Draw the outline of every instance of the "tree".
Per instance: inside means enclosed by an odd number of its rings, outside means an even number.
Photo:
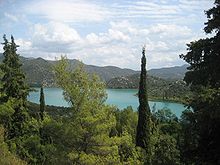
[[[156,145],[155,143],[154,148],[154,154],[152,162],[153,165],[178,165],[180,164],[179,155],[179,150],[177,149],[176,140],[176,139],[171,136],[167,134],[162,134],[157,137]]]
[[[41,156],[42,147],[40,144],[40,140],[39,133],[40,123],[35,119],[31,118],[28,112],[27,103],[27,96],[29,91],[29,87],[25,84],[25,78],[24,74],[21,69],[21,64],[19,59],[19,55],[17,53],[17,47],[18,47],[15,43],[13,36],[11,36],[11,42],[8,42],[5,35],[3,37],[4,41],[3,45],[4,53],[3,52],[4,57],[3,62],[0,67],[3,74],[1,77],[0,99],[1,103],[0,110],[0,117],[4,117],[8,119],[8,121],[3,121],[5,128],[6,134],[6,141],[9,147],[9,151],[16,153],[21,159],[25,159],[29,163],[35,163],[42,162],[42,154]]]
[[[152,164],[159,165],[176,165],[180,164],[180,153],[178,144],[179,140],[179,135],[181,130],[181,126],[178,122],[178,118],[168,109],[162,109],[155,112],[153,112],[152,115],[152,125],[151,146],[152,144]]]
[[[16,51],[19,46],[15,44],[15,42],[13,36],[11,36],[11,43],[9,43],[6,37],[6,35],[4,35],[3,38],[4,39],[3,48],[4,52],[3,53],[4,57],[3,62],[1,66],[2,72],[3,70],[4,75],[2,78],[3,85],[2,92],[5,93],[5,97],[2,98],[2,101],[7,102],[10,97],[13,98],[17,99],[22,101],[22,106],[25,106],[26,102],[26,100],[29,90],[28,86],[25,83],[25,78],[24,74],[21,69],[22,64],[20,63],[19,56]]]
[[[181,130],[179,134],[179,144],[181,159],[181,161],[185,163],[186,164],[193,164],[198,160],[197,157],[198,136],[198,134],[196,126],[197,121],[196,116],[191,110],[186,110],[182,113],[180,122],[181,126]]]
[[[137,112],[133,110],[131,106],[128,106],[128,107],[122,110],[119,110],[115,111],[116,121],[117,121],[116,126],[116,131],[118,136],[120,136],[124,133],[126,132],[132,136],[132,139],[135,144],[136,131],[138,118]]]
[[[151,148],[150,144],[151,128],[151,115],[150,108],[148,102],[147,88],[146,77],[147,76],[146,69],[146,62],[145,51],[145,47],[143,47],[141,63],[141,69],[140,80],[138,96],[139,98],[138,119],[137,131],[136,138],[136,146],[143,147],[141,148],[145,149],[148,155],[147,162],[149,164],[151,164]]]
[[[185,79],[188,84],[192,83],[194,85],[202,85],[206,86],[209,85],[214,88],[219,88],[220,86],[220,67],[219,63],[220,59],[220,16],[220,2],[219,0],[215,0],[215,6],[206,12],[209,21],[204,24],[206,25],[204,29],[207,34],[211,33],[215,33],[215,36],[211,37],[212,38],[201,39],[197,41],[194,41],[189,44],[187,44],[188,48],[187,49],[188,51],[186,55],[180,55],[180,57],[190,64],[189,70],[191,70],[186,73]]]
[[[18,45],[16,45],[13,36],[11,36],[11,42],[9,43],[5,35],[4,34],[3,39],[4,39],[3,48],[4,52],[3,53],[4,57],[3,62],[1,65],[1,69],[4,75],[3,74],[2,80],[1,78],[2,84],[1,93],[5,93],[4,94],[1,98],[1,103],[5,103],[9,101],[10,99],[15,100],[13,106],[14,112],[12,116],[11,125],[8,131],[8,138],[11,139],[15,137],[17,137],[24,134],[24,125],[28,117],[27,108],[27,98],[26,100],[29,90],[29,89],[25,83],[25,78],[24,74],[21,69],[21,64],[19,59],[19,55],[16,53]]]
[[[73,72],[69,67],[67,60],[63,56],[54,69],[56,77],[57,83],[64,91],[64,95],[66,100],[70,103],[71,107],[71,113],[68,120],[66,119],[67,124],[65,128],[66,136],[70,137],[69,138],[68,145],[71,146],[71,150],[68,156],[72,163],[79,164],[116,164],[120,161],[118,153],[118,138],[109,136],[111,129],[116,126],[116,120],[113,111],[112,107],[105,105],[104,102],[106,99],[106,95],[104,83],[95,75],[89,76],[85,71],[82,64],[77,68]]]
[[[206,12],[208,20],[205,24],[204,30],[208,34],[213,33],[212,37],[192,42],[188,45],[188,51],[186,55],[180,55],[180,57],[190,64],[189,70],[186,74],[184,78],[188,84],[191,84],[191,90],[194,92],[189,104],[193,109],[193,113],[187,118],[194,119],[188,123],[193,125],[193,133],[191,138],[189,133],[187,136],[189,139],[193,139],[193,141],[186,141],[189,143],[194,143],[194,145],[190,145],[193,149],[195,154],[196,162],[202,164],[220,164],[220,153],[219,155],[220,145],[219,141],[220,137],[219,135],[220,129],[220,107],[219,103],[220,87],[220,64],[219,66],[220,58],[220,0],[215,0],[215,6],[207,11]]]
[[[40,94],[40,117],[42,121],[44,118],[45,107],[45,103],[44,94],[43,87],[41,87]]]

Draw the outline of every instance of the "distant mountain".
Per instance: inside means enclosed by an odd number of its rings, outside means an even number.
[[[86,71],[89,73],[95,73],[99,75],[103,80],[108,81],[113,78],[118,77],[118,75],[123,76],[133,75],[134,74],[139,72],[137,71],[136,71],[129,69],[122,69],[118,67],[113,66],[109,66],[101,67],[90,65],[86,65]]]
[[[22,68],[26,75],[27,83],[31,85],[32,86],[38,86],[43,83],[47,86],[53,86],[54,84],[54,75],[52,71],[52,66],[54,65],[50,62],[41,58],[32,59],[26,58],[23,60],[22,61],[23,65]]]
[[[54,84],[54,74],[52,70],[53,67],[56,63],[56,61],[52,61],[46,60],[42,58],[27,58],[20,56],[20,59],[23,65],[22,68],[26,75],[27,81],[30,85],[37,86],[42,83],[46,84],[48,86],[53,86]],[[90,65],[85,65],[85,70],[89,73],[95,73],[100,76],[101,79],[106,82],[113,78],[121,76],[126,76],[134,74],[139,72],[129,69],[123,69],[118,67],[112,66],[106,66],[102,67]],[[74,59],[69,61],[73,69],[76,67],[79,62],[79,61]],[[3,57],[3,53],[0,53],[0,61],[2,61]]]
[[[52,61],[46,60],[42,58],[27,58],[20,56],[20,59],[23,65],[22,68],[26,75],[27,81],[30,85],[37,86],[42,83],[46,84],[48,86],[53,86],[54,84],[54,74],[52,70],[53,67],[56,63],[56,61]],[[91,65],[86,65],[85,63],[85,68],[88,73],[95,73],[100,76],[100,77],[103,81],[108,82],[113,79],[116,78],[121,77],[123,80],[123,77],[135,75],[140,73],[141,72],[130,69],[123,69],[118,67],[112,66],[106,66],[102,67]],[[172,67],[170,68],[152,69],[148,71],[149,74],[153,76],[162,78],[167,79],[181,79],[183,78],[186,71],[187,64],[182,66]],[[69,61],[73,69],[76,67],[79,62],[79,61],[74,59]],[[0,61],[2,61],[3,57],[3,53],[0,53]],[[133,82],[129,82],[132,86]]]
[[[149,70],[148,73],[150,75],[158,77],[165,79],[169,79],[174,80],[183,79],[186,72],[187,72],[187,67],[190,66],[186,64],[181,66],[176,66],[167,68],[153,69]]]

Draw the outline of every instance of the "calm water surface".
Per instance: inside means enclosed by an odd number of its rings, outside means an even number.
[[[106,102],[108,104],[114,105],[118,107],[120,109],[126,108],[128,106],[132,106],[132,108],[136,111],[139,104],[138,101],[138,97],[134,96],[137,92],[137,90],[135,89],[107,89],[108,98]],[[58,88],[44,88],[45,101],[47,105],[62,106],[69,106],[67,102],[64,99],[62,93],[62,89]],[[156,110],[166,108],[170,109],[173,113],[180,117],[181,113],[186,109],[183,104],[168,102],[153,101],[149,101],[150,108],[152,109],[154,105]],[[33,88],[37,90],[37,92],[30,92],[30,94],[28,98],[28,100],[35,103],[39,103],[40,92],[40,88]]]

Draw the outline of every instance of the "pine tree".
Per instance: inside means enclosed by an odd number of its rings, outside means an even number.
[[[45,103],[44,94],[43,87],[41,87],[40,94],[40,117],[42,121],[44,118],[45,107]]]
[[[151,122],[150,118],[151,118],[150,108],[148,103],[147,86],[146,77],[147,79],[146,62],[145,51],[145,47],[143,47],[141,63],[141,69],[140,80],[138,98],[139,96],[139,102],[138,117],[138,121],[136,139],[136,146],[138,146],[146,150],[148,157],[147,163],[150,164],[151,164],[151,149],[150,145],[151,127]]]
[[[18,45],[15,44],[13,36],[11,36],[11,42],[10,44],[6,38],[6,35],[3,36],[4,41],[3,46],[4,51],[3,55],[4,55],[3,63],[1,66],[1,68],[4,73],[4,75],[2,79],[3,85],[2,92],[5,93],[6,96],[4,97],[2,101],[7,102],[10,97],[13,98],[17,99],[22,100],[23,106],[26,102],[26,98],[28,94],[28,88],[25,83],[25,78],[24,74],[21,69],[22,64],[20,62],[19,58],[19,54],[16,53]]]
[[[8,41],[5,34],[3,37],[4,41],[3,45],[4,53],[3,52],[4,57],[3,62],[1,65],[1,70],[3,71],[4,75],[1,80],[3,85],[0,92],[5,94],[1,97],[1,103],[5,103],[9,101],[11,99],[14,103],[13,108],[15,112],[12,116],[11,127],[8,131],[8,138],[11,139],[15,137],[17,137],[23,134],[24,130],[24,124],[28,117],[27,110],[27,98],[26,100],[29,90],[29,89],[25,83],[25,78],[24,74],[21,69],[22,64],[21,64],[19,60],[19,56],[16,51],[18,46],[15,42],[13,36],[11,36],[11,42],[8,42]]]
[[[71,109],[71,114],[69,114],[68,125],[65,126],[67,136],[71,139],[70,145],[71,147],[71,151],[68,155],[73,164],[119,164],[118,146],[117,145],[118,141],[116,137],[110,137],[109,134],[112,128],[116,126],[116,120],[113,112],[111,107],[104,104],[106,99],[105,84],[95,75],[89,76],[87,72],[84,69],[82,64],[80,65],[73,71],[69,69],[69,64],[66,58],[62,57],[61,59],[54,68],[56,77],[57,83],[64,91],[64,96],[66,100],[70,103]]]

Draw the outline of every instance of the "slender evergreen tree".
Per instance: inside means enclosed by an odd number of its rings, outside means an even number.
[[[139,96],[139,102],[138,117],[138,121],[136,139],[136,146],[138,146],[146,150],[148,156],[147,157],[147,163],[150,164],[151,164],[151,149],[150,145],[151,127],[151,117],[150,108],[148,103],[147,86],[147,82],[146,77],[147,79],[146,62],[145,51],[145,47],[143,47],[141,63],[141,69],[140,80],[138,98]]]
[[[44,94],[43,87],[42,85],[40,92],[40,117],[42,121],[44,118],[45,107],[45,103]]]

